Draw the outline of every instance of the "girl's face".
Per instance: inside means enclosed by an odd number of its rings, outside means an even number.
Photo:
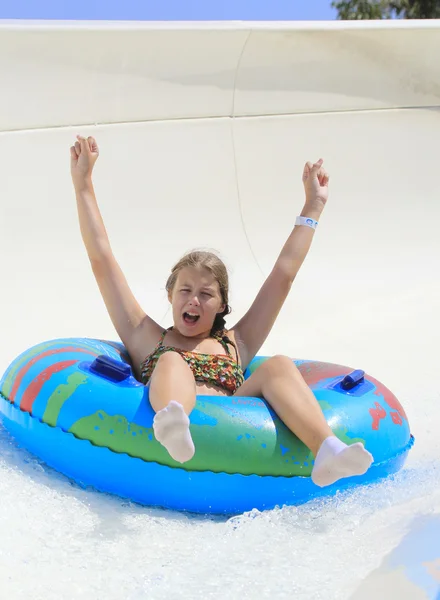
[[[222,301],[219,285],[217,281],[209,270],[190,267],[185,267],[180,270],[172,292],[168,294],[169,300],[172,304],[174,327],[183,335],[189,337],[210,333],[217,314],[223,312],[225,305]]]

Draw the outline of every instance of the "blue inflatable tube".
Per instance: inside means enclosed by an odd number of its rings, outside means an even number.
[[[318,488],[310,479],[314,456],[284,425],[263,399],[216,396],[198,396],[196,406],[191,415],[191,431],[196,447],[195,457],[183,465],[175,462],[154,438],[152,427],[153,412],[148,399],[149,390],[134,378],[122,344],[84,338],[51,340],[27,350],[14,360],[0,380],[0,414],[4,425],[20,444],[55,469],[81,484],[146,505],[200,513],[233,515],[256,508],[262,510],[284,505],[301,504],[317,496],[333,494],[338,490],[379,480],[400,470],[414,441],[405,412],[395,396],[382,384],[364,373],[347,367],[314,361],[294,360],[314,393],[329,423],[336,435],[348,443],[361,440],[374,457],[374,464],[364,476],[344,479],[326,488]],[[256,357],[245,374],[247,378],[267,357]]]

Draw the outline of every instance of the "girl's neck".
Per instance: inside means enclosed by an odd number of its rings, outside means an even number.
[[[175,333],[176,333],[182,338],[186,340],[202,341],[209,338],[214,337],[211,335],[211,331],[201,332],[203,333],[193,336],[186,336],[179,331],[178,329],[173,326],[169,329]]]

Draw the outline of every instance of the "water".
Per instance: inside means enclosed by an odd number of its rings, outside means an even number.
[[[319,499],[298,507],[286,507],[264,512],[253,511],[233,518],[195,516],[142,507],[108,495],[82,489],[40,462],[23,449],[18,448],[8,433],[1,429],[0,442],[1,547],[0,578],[5,597],[43,599],[73,598],[144,599],[252,598],[347,599],[366,576],[397,546],[411,528],[416,516],[434,514],[440,505],[440,465],[438,459],[423,451],[424,442],[419,442],[406,468],[390,480],[349,491],[325,500]],[[439,457],[439,444],[434,431],[426,423],[426,436]]]

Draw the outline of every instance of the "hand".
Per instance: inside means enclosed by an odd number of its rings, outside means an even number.
[[[76,144],[70,148],[71,160],[71,174],[74,183],[78,183],[91,178],[93,168],[99,155],[99,150],[96,140],[92,137],[85,138],[78,135]]]
[[[306,206],[317,211],[322,211],[328,199],[328,190],[329,176],[322,166],[324,160],[320,159],[314,164],[308,161],[305,165],[302,178],[306,195]]]

